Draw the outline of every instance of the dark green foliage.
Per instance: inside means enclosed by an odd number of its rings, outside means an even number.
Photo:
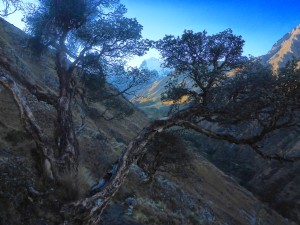
[[[168,166],[172,165],[176,165],[176,169],[180,172],[181,168],[184,163],[189,161],[190,156],[186,144],[178,135],[171,132],[165,132],[156,137],[148,146],[149,152],[142,157],[138,162],[138,165],[142,167],[152,178],[158,169],[164,170],[168,169]],[[169,170],[175,170],[174,169]]]
[[[82,76],[82,80],[84,84],[87,88],[89,90],[93,93],[97,92],[100,89],[104,86],[105,82],[105,78],[103,76],[90,74],[85,74]]]
[[[253,118],[253,113],[272,103],[273,101],[271,97],[273,94],[275,77],[271,69],[263,66],[258,62],[249,62],[240,71],[236,71],[234,76],[223,80],[218,87],[212,89],[208,96],[208,106],[217,113],[220,112],[219,116],[220,122],[229,124],[241,121],[247,119]],[[236,113],[241,111],[242,109],[243,113]]]
[[[56,0],[39,0],[39,6],[34,8],[25,18],[28,26],[28,30],[36,37],[40,39],[44,43],[46,43],[52,39],[56,37],[62,33],[74,29],[79,28],[82,24],[86,22],[87,18],[91,16],[95,11],[95,9],[92,10],[91,6],[89,6],[89,2],[85,0],[68,0],[64,1]]]
[[[87,89],[88,95],[89,96],[100,94],[98,92],[104,87],[105,83],[105,77],[103,69],[103,67],[101,64],[100,57],[98,54],[92,53],[85,56],[81,63],[80,72],[80,77],[83,83]]]
[[[40,38],[36,37],[32,37],[28,39],[28,44],[27,44],[28,46],[37,57],[40,57],[44,52],[47,48],[47,46],[42,43],[41,44]]]
[[[215,87],[210,93],[209,98],[209,106],[215,113],[215,120],[222,124],[234,124],[247,121],[252,122],[256,121],[264,129],[269,129],[275,126],[283,126],[290,123],[292,119],[297,119],[296,115],[299,107],[299,71],[296,67],[296,62],[290,62],[276,74],[269,68],[263,66],[257,62],[250,62],[244,66],[242,70],[236,72],[234,76],[223,81],[219,87]]]
[[[73,27],[78,27],[85,23],[87,15],[92,13],[93,9],[88,7],[88,1],[84,0],[63,0],[65,1],[57,0],[44,0],[43,4],[48,6],[49,8],[49,17],[54,18],[55,18],[54,22],[56,25],[62,29],[69,29]]]
[[[167,87],[167,91],[163,95],[164,100],[172,100],[177,101],[187,94],[189,97],[189,103],[194,102],[195,104],[207,101],[206,96],[210,89],[218,83],[226,78],[227,72],[242,65],[246,59],[241,56],[244,42],[241,36],[234,35],[230,29],[229,29],[214,35],[207,35],[206,31],[195,33],[189,30],[185,31],[181,37],[175,37],[170,35],[161,40],[156,43],[156,47],[160,52],[165,61],[163,65],[168,68],[174,69],[172,77]]]
[[[126,91],[145,82],[151,78],[151,74],[144,71],[139,71],[135,68],[126,70],[124,67],[126,59],[134,55],[142,55],[152,46],[152,41],[142,39],[141,31],[143,27],[134,19],[125,17],[126,9],[118,0],[78,0],[74,1],[42,0],[39,6],[35,8],[24,17],[27,24],[27,30],[34,35],[30,42],[30,46],[38,53],[42,53],[43,49],[50,46],[66,58],[71,58],[73,62],[69,67],[69,71],[65,71],[65,73],[71,73],[75,67],[79,69],[83,82],[88,86],[90,91],[95,90],[98,92],[103,87],[104,81],[114,82],[122,80],[120,91]]]
[[[27,30],[31,33],[44,44],[56,48],[61,44],[59,40],[65,35],[67,38],[65,49],[60,49],[60,51],[64,51],[69,57],[74,58],[80,57],[80,63],[85,57],[89,58],[92,55],[97,56],[100,61],[107,63],[109,60],[110,64],[120,62],[126,57],[132,55],[142,55],[146,52],[152,43],[147,40],[143,40],[141,34],[142,26],[134,19],[124,17],[127,9],[116,0],[112,1],[104,0],[100,1],[92,0],[70,0],[66,1],[50,0],[41,0],[39,6],[30,12],[25,18],[27,25]]]

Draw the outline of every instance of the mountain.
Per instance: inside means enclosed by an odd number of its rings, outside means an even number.
[[[132,165],[127,181],[122,186],[106,210],[102,222],[107,225],[178,224],[194,225],[199,224],[212,224],[245,225],[258,224],[293,225],[296,224],[284,218],[262,202],[252,194],[201,156],[193,144],[172,136],[165,136],[165,140],[172,147],[172,151],[163,151],[164,159],[153,174],[147,173],[147,161]],[[73,180],[66,180],[59,189],[50,182],[41,180],[41,169],[38,165],[39,156],[35,152],[36,145],[24,127],[18,108],[12,95],[4,86],[0,85],[0,224],[13,224],[48,225],[61,224],[62,220],[60,208],[63,203],[75,200],[78,196],[74,194]],[[115,101],[115,106],[123,108],[132,107],[132,114],[122,119],[106,120],[101,116],[105,108],[103,102],[93,101],[84,111],[78,100],[73,106],[74,110],[73,116],[76,128],[80,127],[82,122],[81,117],[83,110],[86,114],[84,127],[77,132],[80,149],[80,162],[78,176],[77,188],[81,197],[89,195],[91,187],[96,184],[113,162],[117,160],[124,146],[149,122],[145,115],[135,108],[125,99],[119,96]],[[51,52],[46,52],[40,57],[36,56],[29,48],[23,46],[29,38],[24,33],[0,18],[0,73],[5,73],[15,77],[8,68],[14,68],[24,72],[22,75],[40,85],[46,90],[57,90],[58,83],[55,74],[55,61]],[[49,141],[54,139],[54,132],[55,109],[33,97],[20,82],[19,85],[41,127],[49,137]],[[155,147],[150,145],[146,158],[156,157],[154,153],[159,150]],[[108,110],[108,116],[114,114],[116,108]],[[108,87],[108,91],[115,91]]]
[[[163,63],[162,60],[158,59],[154,57],[152,57],[150,58],[145,60],[141,63],[140,68],[140,69],[144,69],[153,70],[157,71],[159,78],[162,77],[167,76],[170,72],[172,70],[164,68],[163,68],[161,64]]]
[[[153,118],[157,118],[162,115],[166,115],[170,104],[167,102],[161,103],[160,99],[161,95],[165,88],[169,79],[168,75],[172,70],[162,67],[162,60],[152,57],[145,60],[141,63],[140,68],[145,69],[157,71],[158,76],[156,80],[146,84],[136,92],[135,96],[129,97],[129,100],[148,115],[148,117]]]
[[[283,66],[284,66],[287,61],[292,59],[293,57],[300,58],[300,24],[291,31],[282,37],[277,43],[273,45],[272,49],[265,55],[261,56],[262,61],[266,64],[270,64],[273,68],[275,70],[279,70],[277,69]]]
[[[150,85],[158,79],[164,78],[165,77],[170,73],[170,69],[166,69],[161,66],[162,62],[162,61],[156,58],[152,57],[151,58],[144,60],[143,61],[139,67],[139,69],[146,69],[151,71],[152,73],[152,77],[146,82],[144,82],[130,88],[124,95],[127,99],[130,99],[137,98],[137,96],[142,96],[141,93]],[[126,75],[122,76],[121,76],[117,79],[113,77],[112,78],[108,78],[108,82],[112,84],[120,91],[126,90],[131,84],[130,85],[131,80],[127,79],[126,80]]]

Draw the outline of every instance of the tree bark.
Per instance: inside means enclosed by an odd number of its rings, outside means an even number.
[[[60,91],[56,110],[57,110],[57,115],[56,134],[57,144],[59,152],[60,170],[61,174],[68,173],[73,176],[77,176],[78,160],[79,152],[78,147],[78,143],[75,132],[72,113],[72,106],[71,108],[72,100],[72,91],[71,86],[70,77],[72,77],[65,72],[59,74],[60,85],[59,90]]]
[[[43,166],[49,173],[49,169],[51,166],[51,174],[50,178],[59,181],[62,175],[69,174],[76,176],[77,172],[79,151],[78,150],[78,145],[73,124],[72,112],[71,103],[72,105],[73,92],[71,86],[71,77],[73,71],[69,72],[68,67],[69,63],[65,56],[64,51],[59,51],[58,49],[56,57],[56,68],[59,81],[59,91],[57,94],[49,90],[45,91],[45,88],[40,87],[33,81],[31,81],[31,77],[34,77],[28,69],[23,65],[21,60],[15,55],[16,60],[20,65],[14,65],[14,58],[0,57],[0,65],[3,69],[1,75],[1,83],[12,93],[19,108],[22,120],[26,122],[26,128],[33,137],[39,149],[44,149],[40,152],[48,152],[48,153],[39,154],[43,159]],[[46,136],[42,131],[32,113],[21,90],[16,81],[26,88],[28,92],[36,97],[39,101],[43,101],[53,106],[57,112],[56,129],[55,133],[57,142],[57,149],[53,149]],[[48,159],[51,152],[51,160]]]
[[[300,157],[289,158],[285,158],[282,156],[278,156],[266,155],[261,151],[255,148],[254,144],[262,140],[266,136],[265,132],[260,135],[249,138],[237,138],[231,135],[219,133],[200,127],[190,120],[202,110],[201,104],[200,106],[188,108],[178,112],[169,118],[162,120],[157,120],[142,130],[142,132],[132,141],[129,144],[122,154],[117,162],[113,165],[111,170],[105,175],[106,183],[98,193],[84,199],[64,205],[61,211],[65,218],[65,224],[73,224],[78,221],[81,223],[91,225],[100,223],[102,213],[119,188],[126,178],[131,165],[139,160],[146,152],[147,148],[145,147],[156,135],[173,126],[179,126],[194,130],[197,132],[214,139],[225,140],[231,143],[243,145],[248,145],[253,148],[254,152],[266,159],[271,159],[289,162],[299,161]]]
[[[28,105],[23,93],[22,93],[21,89],[17,84],[5,70],[0,69],[0,83],[6,88],[10,91],[13,96],[14,100],[18,107],[20,112],[20,116],[21,120],[24,124],[25,129],[29,132],[35,141],[37,145],[38,155],[42,156],[44,173],[46,177],[52,180],[55,179],[57,173],[55,164],[55,159],[53,153],[53,149],[51,149],[50,145],[46,136],[43,131],[39,126],[31,110]]]
[[[89,225],[97,224],[100,222],[102,213],[119,188],[126,178],[129,171],[130,166],[142,157],[145,153],[147,149],[145,147],[156,135],[173,126],[176,126],[181,119],[189,119],[193,115],[199,111],[199,107],[192,107],[187,109],[180,111],[172,116],[171,118],[167,118],[163,120],[156,120],[147,127],[143,129],[137,137],[132,141],[128,145],[123,151],[118,161],[112,165],[112,168],[105,176],[106,183],[100,191],[92,196],[81,200],[64,205],[61,211],[65,219],[64,224],[74,224],[77,222]]]
[[[62,208],[62,212],[66,219],[65,224],[73,224],[77,221],[81,222],[88,225],[98,224],[100,221],[102,212],[106,207],[108,203],[112,198],[115,194],[125,179],[129,171],[130,166],[135,162],[145,153],[146,149],[145,147],[149,141],[151,141],[157,134],[174,125],[174,120],[157,120],[148,127],[143,130],[132,142],[131,141],[125,150],[124,150],[117,163],[113,165],[113,169],[109,173],[110,179],[105,182],[107,182],[101,191],[92,196],[66,205]]]
[[[57,117],[55,134],[56,138],[56,143],[58,148],[59,156],[58,160],[59,164],[59,171],[61,175],[67,174],[76,179],[78,167],[78,160],[79,154],[78,143],[75,132],[74,123],[73,125],[72,105],[73,91],[71,81],[74,69],[70,67],[70,63],[66,57],[65,48],[65,41],[68,33],[67,31],[62,34],[59,41],[59,45],[56,51],[56,70],[59,81],[59,95],[56,109],[57,111]]]

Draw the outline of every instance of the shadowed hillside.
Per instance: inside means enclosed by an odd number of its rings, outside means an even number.
[[[238,182],[249,190],[253,192],[261,199],[286,217],[291,218],[298,223],[300,223],[300,208],[299,201],[300,197],[299,189],[300,179],[299,172],[300,166],[299,162],[291,164],[264,160],[248,149],[221,141],[209,140],[204,136],[198,135],[192,132],[183,135],[185,140],[191,142],[199,153],[226,173],[234,177]],[[277,70],[294,57],[299,60],[300,54],[300,25],[299,25],[277,42],[267,54],[261,57],[262,62],[266,64],[270,64],[274,70]],[[170,105],[161,102],[160,98],[165,89],[164,88],[169,78],[161,78],[140,92],[141,98],[132,99],[133,103],[147,114],[151,118],[165,117]],[[299,131],[292,129],[286,129],[278,134],[267,143],[264,143],[268,153],[278,153],[285,152],[290,154],[299,155]]]
[[[150,150],[137,165],[132,166],[128,179],[104,213],[103,224],[214,224],[242,225],[262,224],[283,225],[293,224],[265,205],[248,191],[237,184],[237,182],[219,170],[199,154],[197,149],[188,142],[179,139],[177,134],[170,133],[146,147]],[[117,108],[111,109],[103,116],[105,109],[104,102],[94,102],[86,108],[81,105],[79,100],[74,102],[73,106],[75,110],[73,115],[81,151],[78,175],[75,188],[67,177],[59,189],[53,184],[46,184],[41,181],[41,170],[38,166],[39,156],[35,154],[36,145],[23,127],[23,122],[12,95],[1,85],[0,90],[0,191],[0,218],[1,224],[29,224],[33,225],[60,224],[62,220],[62,216],[59,211],[62,204],[80,197],[88,196],[92,187],[98,182],[108,168],[119,156],[122,149],[147,123],[147,117],[122,97],[114,99],[116,105],[122,109],[131,109],[132,114],[119,119],[107,120],[116,113]],[[54,65],[53,56],[50,51],[39,57],[33,54],[26,44],[28,37],[21,31],[1,19],[0,24],[0,71],[9,73],[9,68],[13,68],[19,71],[28,79],[32,80],[50,91],[57,88],[57,79],[54,75]],[[29,106],[47,134],[53,138],[55,111],[47,104],[39,101],[23,89],[26,99],[30,102]],[[157,165],[153,174],[149,168],[153,161],[153,156]],[[115,92],[111,87],[107,86],[106,91]],[[82,117],[83,113],[86,118],[82,127]],[[155,158],[160,151],[159,158]],[[171,150],[164,152],[165,148]]]

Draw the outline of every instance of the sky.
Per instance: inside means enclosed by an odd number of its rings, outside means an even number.
[[[278,40],[300,23],[300,0],[203,0],[120,0],[128,9],[127,16],[136,18],[143,27],[143,37],[155,40],[163,38],[167,33],[176,36],[180,36],[185,29],[190,29],[195,32],[199,32],[205,30],[210,34],[214,34],[222,31],[230,27],[235,34],[242,36],[245,41],[244,51],[244,55],[249,55],[258,56],[266,54]],[[132,60],[132,64],[138,66],[144,58],[148,58],[152,56],[159,57],[158,53],[154,51],[150,51],[147,55],[141,58],[136,58]]]
[[[180,36],[186,28],[197,32],[205,30],[210,34],[214,34],[222,31],[230,27],[235,34],[242,36],[245,41],[244,51],[244,55],[248,55],[259,56],[267,53],[278,40],[300,23],[300,0],[200,0],[121,0],[121,3],[125,5],[128,10],[126,17],[136,18],[143,27],[143,37],[154,40],[158,40],[162,38],[166,35]],[[139,66],[143,60],[152,57],[160,58],[158,52],[154,50],[150,50],[144,57],[135,57],[128,63],[132,66]],[[23,16],[19,14],[14,14],[7,19],[15,25],[22,28],[21,18]]]

